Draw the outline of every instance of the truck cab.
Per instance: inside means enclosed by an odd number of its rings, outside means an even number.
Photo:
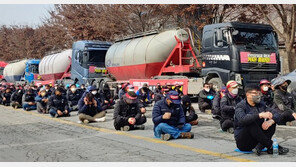
[[[25,73],[24,77],[25,81],[28,81],[26,82],[30,83],[36,79],[37,79],[37,77],[39,73],[38,68],[40,61],[41,60],[32,59],[30,61],[29,59],[26,63]]]
[[[111,43],[110,42],[98,41],[91,41],[86,40],[82,41],[78,41],[73,43],[72,50],[72,57],[71,74],[71,78],[75,83],[82,84],[91,84],[94,82],[99,82],[106,76],[107,72],[105,65],[105,56],[108,49],[111,45]]]
[[[234,80],[242,85],[251,84],[258,84],[261,79],[266,79],[270,80],[276,77],[280,71],[280,64],[277,35],[270,25],[245,23],[232,22],[228,23],[223,23],[208,25],[205,26],[203,30],[202,45],[202,50],[201,54],[202,60],[202,74],[205,82],[213,83],[215,85],[219,88],[230,80]]]

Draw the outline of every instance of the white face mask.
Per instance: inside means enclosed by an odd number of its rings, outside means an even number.
[[[236,88],[231,91],[231,92],[233,95],[237,95],[238,93],[238,88]]]
[[[91,93],[94,95],[98,94],[97,93],[97,91],[92,91]]]
[[[211,90],[208,88],[203,89],[207,92],[209,92]]]
[[[71,91],[74,92],[76,91],[76,88],[71,88]]]
[[[266,92],[270,89],[268,88],[270,87],[264,86],[262,90]]]

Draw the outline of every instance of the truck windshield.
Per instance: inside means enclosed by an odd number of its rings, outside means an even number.
[[[107,50],[92,50],[90,51],[89,52],[89,63],[92,64],[105,63],[105,57]]]
[[[29,67],[29,72],[31,73],[38,74],[39,73],[38,68],[38,64],[31,64]]]
[[[251,29],[236,29],[238,30],[238,34],[236,35],[232,35],[233,41],[234,44],[239,45],[247,45],[264,46],[270,48],[276,48],[276,43],[274,35],[272,31],[251,30],[249,30]]]

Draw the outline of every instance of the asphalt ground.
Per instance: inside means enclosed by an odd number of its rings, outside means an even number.
[[[290,149],[289,154],[275,157],[266,153],[258,157],[254,153],[250,154],[246,154],[235,152],[236,146],[233,135],[229,133],[221,131],[218,120],[212,119],[211,115],[203,113],[197,112],[199,116],[199,124],[192,127],[192,131],[195,135],[195,139],[181,139],[166,141],[154,138],[153,131],[153,125],[151,117],[152,113],[152,107],[147,107],[147,121],[145,130],[137,130],[125,132],[114,130],[112,116],[113,118],[113,110],[107,110],[106,122],[98,122],[87,124],[82,124],[78,123],[78,119],[77,112],[72,112],[70,117],[52,118],[47,114],[40,114],[35,111],[24,111],[21,109],[14,109],[11,107],[0,106],[0,161],[3,162],[94,162],[275,162],[288,162],[295,161],[296,149],[296,127],[292,126],[277,126],[277,130],[275,136],[280,144]],[[197,109],[197,104],[193,105]]]

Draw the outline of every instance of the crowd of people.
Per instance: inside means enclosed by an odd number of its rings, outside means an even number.
[[[36,110],[42,114],[50,114],[51,117],[64,117],[70,116],[72,111],[78,111],[79,123],[104,122],[107,109],[114,109],[113,116],[115,129],[125,131],[140,129],[144,130],[147,119],[145,115],[147,106],[153,106],[152,116],[154,136],[163,140],[182,138],[190,139],[194,138],[194,133],[191,132],[191,127],[198,124],[198,115],[192,105],[190,97],[182,93],[182,86],[178,85],[163,85],[157,84],[154,90],[150,90],[149,85],[145,83],[136,93],[134,87],[128,83],[123,84],[116,95],[118,99],[115,104],[116,97],[112,97],[110,89],[107,83],[100,90],[95,86],[90,86],[86,88],[84,85],[78,86],[74,84],[65,87],[57,84],[53,86],[47,85],[16,85],[4,82],[0,84],[0,104],[7,106],[11,106],[15,108],[22,108],[27,111],[32,110]],[[283,80],[276,85],[272,85],[268,80],[264,79],[257,85],[245,85],[243,94],[239,93],[240,84],[233,80],[228,81],[226,85],[219,90],[214,90],[212,84],[208,83],[203,83],[203,88],[198,95],[198,104],[199,108],[202,113],[208,110],[212,113],[214,119],[218,119],[222,131],[228,132],[234,135],[237,147],[242,151],[250,151],[254,149],[257,155],[261,155],[262,149],[267,147],[267,153],[272,154],[272,138],[276,129],[276,125],[290,125],[295,123],[296,115],[296,97],[286,90],[291,82],[290,80]],[[290,150],[279,145],[279,154],[285,154]]]

